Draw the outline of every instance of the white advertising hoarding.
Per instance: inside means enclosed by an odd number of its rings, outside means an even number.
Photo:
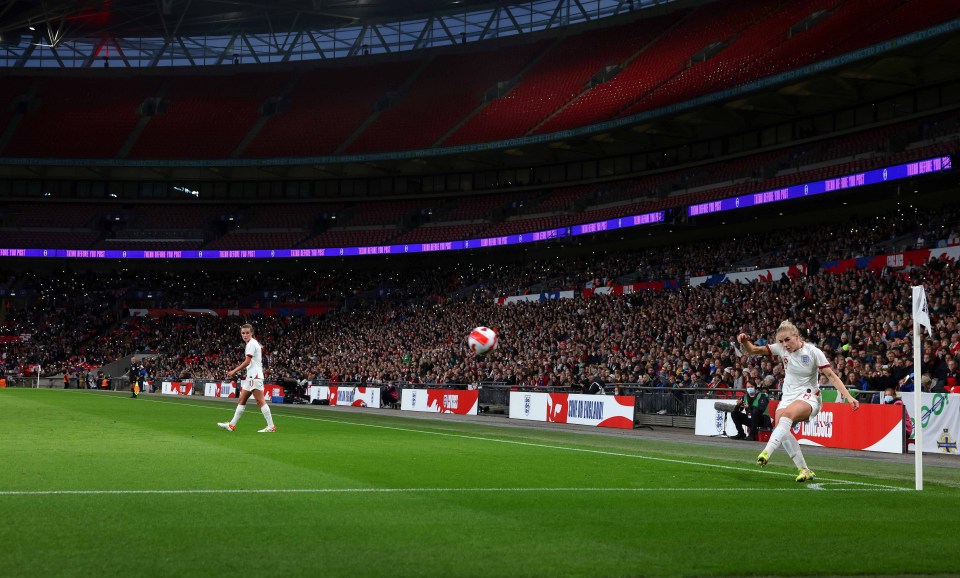
[[[175,382],[163,381],[161,387],[161,393],[167,395],[192,395],[193,391],[193,382]]]
[[[379,408],[381,404],[379,387],[350,387],[328,386],[310,386],[307,391],[311,402],[318,399],[327,400],[330,405]]]
[[[401,410],[408,411],[416,411],[436,413],[450,413],[462,415],[478,415],[479,390],[407,389],[403,389],[401,395]]]
[[[696,405],[695,428],[695,435],[710,436],[723,435],[723,433],[731,437],[735,436],[737,431],[734,423],[728,412],[719,411],[715,409],[715,403],[719,400],[713,399],[698,399]],[[722,403],[733,405],[736,401],[732,400],[730,401],[722,401]]]
[[[532,392],[515,392],[510,393],[509,417],[515,419],[627,429],[633,429],[635,410],[635,398],[631,396],[619,396]]]
[[[204,384],[204,397],[223,397],[225,398],[236,397],[235,388],[233,382],[208,382]]]
[[[934,393],[921,393],[921,424],[923,428],[923,453],[938,453],[958,455],[958,435],[960,435],[960,394]],[[914,420],[914,434],[916,431],[917,420],[912,414],[914,407],[913,392],[901,392],[901,396],[910,419]],[[914,449],[911,442],[909,449]]]

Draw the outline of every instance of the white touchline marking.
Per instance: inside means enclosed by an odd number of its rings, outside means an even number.
[[[520,488],[480,488],[342,488],[234,489],[122,490],[48,490],[0,491],[0,496],[92,495],[136,495],[149,494],[153,495],[216,494],[351,494],[404,493],[449,493],[518,492],[619,492],[754,492],[793,492],[806,491],[806,488],[631,488],[558,488],[542,487]],[[838,488],[830,490],[820,487],[819,490],[844,492],[855,491],[866,491],[859,488]],[[871,488],[871,491],[899,491],[899,488]]]
[[[747,472],[758,474],[794,477],[796,474],[742,467],[683,460],[609,451],[501,439],[446,432],[439,432],[410,428],[363,423],[313,416],[300,416],[282,412],[284,418],[300,419],[390,430],[491,442],[545,449],[551,449],[592,454],[645,460]],[[871,483],[817,477],[818,481],[862,486],[888,490],[907,490],[907,488]],[[220,409],[211,405],[192,403],[188,400],[178,401],[144,398],[147,402],[177,405],[187,407]],[[108,396],[117,399],[126,399],[125,397]],[[481,426],[494,427],[488,424],[476,424]]]

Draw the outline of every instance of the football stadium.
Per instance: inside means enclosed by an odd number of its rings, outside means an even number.
[[[954,168],[960,142],[960,3],[937,0],[78,0],[0,1],[0,576],[956,576],[960,501],[960,181]]]

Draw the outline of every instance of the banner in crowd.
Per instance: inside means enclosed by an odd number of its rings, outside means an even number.
[[[861,404],[858,411],[854,413],[850,405],[843,403],[824,403],[820,413],[812,421],[794,425],[793,434],[800,444],[891,453],[904,453],[903,418],[902,406]],[[708,436],[726,435],[731,437],[738,433],[729,412],[716,409],[715,404],[719,401],[726,405],[735,403],[712,399],[699,399],[696,406],[695,435]],[[769,414],[774,417],[778,401],[770,401]]]
[[[167,395],[193,395],[193,383],[185,381],[181,382],[176,382],[164,381],[161,385],[161,393]]]
[[[204,397],[215,397],[232,398],[236,397],[236,390],[234,382],[208,382],[204,384]]]
[[[308,395],[311,402],[315,400],[327,400],[330,405],[380,408],[380,387],[350,387],[328,386],[309,386]]]
[[[582,291],[583,297],[588,298],[594,295],[625,295],[648,291],[661,291],[665,289],[675,289],[679,287],[678,281],[674,280],[667,281],[645,282],[632,284],[611,286],[591,287],[589,282],[587,288]]]
[[[960,435],[960,394],[932,393],[921,393],[921,423],[924,432],[923,449],[924,453],[940,453],[960,456],[958,449],[958,435]],[[914,406],[913,392],[901,392],[901,398],[908,412],[916,425],[917,421],[912,414]]]
[[[944,258],[949,261],[957,261],[960,256],[960,244],[955,246],[910,251],[894,254],[888,254],[835,261],[824,263],[823,270],[835,273],[841,273],[858,269],[865,269],[879,272],[886,268],[893,269],[924,265],[932,259]],[[789,277],[803,276],[807,274],[806,264],[797,266],[763,269],[744,272],[726,273],[709,276],[690,277],[690,286],[706,285],[711,286],[727,281],[748,283],[754,281],[777,281],[785,274]]]
[[[634,396],[621,396],[512,391],[510,395],[509,418],[514,419],[626,429],[632,429],[634,425],[635,401]]]
[[[865,269],[879,272],[885,268],[898,269],[910,266],[919,266],[924,265],[932,259],[938,259],[943,258],[949,261],[956,261],[960,256],[960,244],[948,247],[915,250],[900,253],[829,262],[824,264],[824,269],[836,273],[841,273],[856,269]]]
[[[243,317],[260,316],[276,317],[303,316],[312,316],[321,315],[329,311],[330,307],[323,306],[315,307],[287,307],[231,309],[225,308],[207,308],[187,309],[165,308],[129,308],[129,315],[135,317],[146,317],[157,318],[167,316],[182,316]]]
[[[438,413],[451,413],[461,415],[478,415],[479,390],[403,389],[401,395],[401,411],[416,411]]]
[[[528,302],[547,301],[565,299],[574,299],[574,291],[558,291],[556,292],[545,292],[533,294],[504,297],[499,297],[494,299],[494,303],[502,305],[519,302]]]
[[[807,267],[803,264],[799,264],[786,267],[782,267],[766,269],[759,269],[750,271],[721,273],[716,275],[706,276],[691,277],[689,282],[690,286],[694,286],[705,285],[709,287],[728,281],[732,282],[749,283],[755,281],[761,281],[768,282],[780,280],[784,275],[790,278],[805,276],[807,272]]]

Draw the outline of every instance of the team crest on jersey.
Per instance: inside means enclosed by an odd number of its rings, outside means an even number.
[[[810,356],[808,355],[802,355],[801,358],[801,364],[806,365],[810,363]]]

